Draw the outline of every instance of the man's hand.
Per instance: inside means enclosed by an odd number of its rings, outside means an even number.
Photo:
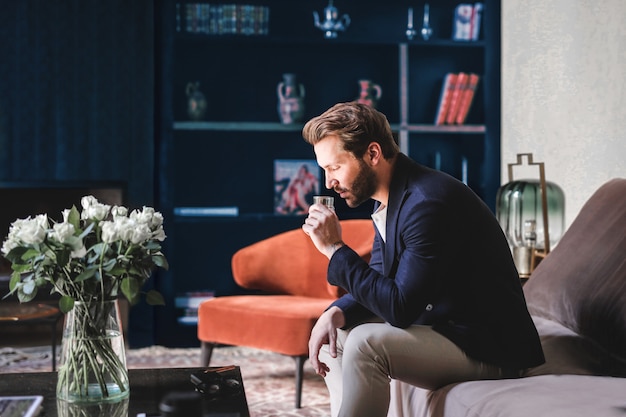
[[[327,364],[319,361],[319,353],[323,344],[328,344],[331,357],[337,358],[337,347],[336,343],[337,337],[337,328],[342,327],[345,323],[345,318],[342,310],[337,307],[333,306],[323,313],[317,321],[311,333],[309,344],[309,359],[316,373],[324,378],[330,370]]]
[[[303,231],[309,236],[316,247],[320,252],[330,259],[336,250],[343,245],[341,227],[338,219],[334,211],[321,204],[312,204],[309,209],[309,214],[302,227]]]

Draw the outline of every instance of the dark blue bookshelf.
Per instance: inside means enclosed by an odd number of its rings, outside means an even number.
[[[302,216],[277,216],[272,213],[272,172],[274,159],[314,159],[314,152],[301,138],[302,124],[284,125],[279,122],[276,88],[284,73],[295,73],[306,89],[304,121],[324,111],[337,102],[354,100],[359,94],[358,79],[367,78],[382,86],[383,93],[377,108],[387,115],[403,151],[420,163],[443,170],[466,182],[493,210],[500,177],[500,0],[485,0],[479,39],[475,41],[452,41],[453,13],[459,1],[443,0],[430,4],[433,37],[424,41],[419,35],[423,3],[406,0],[335,2],[340,14],[350,14],[351,26],[335,39],[325,39],[322,32],[314,27],[312,11],[322,14],[327,1],[305,3],[288,0],[246,1],[270,8],[269,34],[253,36],[186,33],[184,19],[177,32],[176,15],[187,3],[167,0],[157,10],[158,67],[157,72],[157,104],[158,200],[169,224],[165,250],[172,268],[160,276],[157,285],[170,307],[157,310],[156,343],[166,345],[198,345],[193,326],[177,324],[174,300],[177,294],[202,289],[214,290],[217,296],[246,292],[233,282],[229,260],[238,248],[303,224]],[[443,79],[448,71],[476,72],[482,77],[465,125],[435,126],[434,121]],[[187,115],[185,85],[198,81],[208,103],[206,121],[191,121]],[[238,216],[175,216],[176,207],[225,207],[238,207]],[[339,218],[368,218],[372,203],[352,211],[338,203]],[[409,41],[405,35],[408,8],[413,6],[418,36]]]

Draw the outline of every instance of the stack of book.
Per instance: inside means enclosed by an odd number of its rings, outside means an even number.
[[[479,75],[472,73],[458,72],[460,73],[446,73],[442,87],[435,121],[435,125],[460,125],[464,124],[472,104],[480,77]]]
[[[192,33],[217,34],[222,35],[226,34],[241,35],[267,35],[269,31],[269,7],[263,6],[232,4],[217,4],[189,3],[185,5],[185,31]]]
[[[175,307],[183,310],[183,315],[178,317],[178,322],[182,324],[196,325],[198,320],[198,308],[201,303],[214,297],[214,292],[210,290],[206,290],[204,291],[193,291],[180,294],[175,298]]]

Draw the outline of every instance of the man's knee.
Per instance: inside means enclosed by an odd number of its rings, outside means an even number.
[[[386,356],[384,351],[385,339],[383,328],[386,324],[374,323],[367,323],[355,327],[351,331],[345,342],[344,351],[344,357],[348,360],[356,360],[359,358],[365,358],[382,364],[386,363]]]

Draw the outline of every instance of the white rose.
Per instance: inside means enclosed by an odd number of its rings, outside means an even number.
[[[64,209],[62,212],[63,218],[63,222],[65,223],[69,222],[69,217],[71,210],[69,209]]]
[[[119,235],[115,223],[111,221],[104,221],[100,223],[101,229],[101,238],[103,242],[107,243],[111,243],[119,240]]]
[[[118,236],[119,239],[125,242],[131,241],[134,230],[137,226],[135,222],[126,217],[119,217],[115,219],[115,225]]]
[[[81,198],[81,205],[84,210],[88,209],[90,207],[95,204],[99,203],[97,199],[93,196],[89,195],[90,196],[85,196]]]
[[[111,209],[111,213],[114,219],[118,218],[119,217],[126,217],[128,214],[128,210],[126,207],[120,206],[115,206]]]
[[[73,225],[69,223],[63,222],[65,223],[58,223],[53,226],[53,229],[50,233],[51,239],[55,240],[61,243],[66,243],[69,237],[73,237],[75,233],[75,229]]]
[[[2,249],[1,250],[3,254],[7,255],[10,251],[19,246],[19,244],[15,239],[8,237],[3,243]]]
[[[157,228],[152,234],[152,238],[160,241],[164,241],[166,237],[164,230],[162,227]]]
[[[34,220],[35,220],[40,227],[44,229],[48,229],[49,227],[48,217],[47,214],[39,214],[41,215],[37,215]]]
[[[131,241],[132,243],[137,244],[144,242],[148,240],[152,237],[152,232],[147,224],[138,224],[133,230]]]
[[[46,215],[39,215],[34,219],[27,219],[20,222],[17,229],[15,231],[15,238],[19,241],[32,245],[39,244],[45,240],[48,224]]]
[[[152,219],[155,213],[153,208],[144,206],[142,211],[134,210],[131,214],[130,218],[138,223],[143,224],[152,225]]]
[[[112,206],[108,205],[99,203],[95,197],[91,196],[86,196],[81,199],[81,204],[83,208],[81,215],[81,219],[102,220],[106,218]]]
[[[158,212],[155,212],[152,218],[152,221],[151,226],[153,229],[162,226],[164,218],[163,217],[162,213]]]
[[[87,253],[87,250],[84,245],[83,246],[76,250],[73,250],[70,255],[71,258],[80,258],[84,257]]]

